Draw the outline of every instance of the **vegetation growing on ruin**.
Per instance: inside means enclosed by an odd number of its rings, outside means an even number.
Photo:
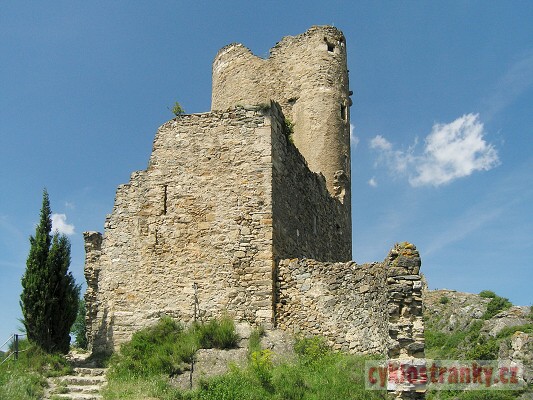
[[[289,142],[293,144],[294,144],[294,140],[293,136],[294,132],[294,124],[289,118],[285,117],[284,121],[284,125],[283,128],[284,132],[287,137]]]
[[[248,366],[241,368],[232,365],[228,374],[202,381],[199,388],[193,391],[184,392],[172,386],[169,378],[180,371],[180,364],[190,361],[195,350],[201,345],[203,336],[209,346],[216,343],[204,337],[236,337],[226,330],[230,324],[210,321],[201,328],[197,325],[187,329],[169,318],[164,318],[154,327],[145,329],[135,334],[132,341],[122,346],[120,353],[110,359],[109,383],[104,392],[105,399],[142,399],[148,397],[160,399],[188,399],[192,400],[229,399],[317,399],[321,398],[364,399],[370,400],[387,398],[385,392],[367,391],[364,386],[364,357],[357,357],[331,351],[321,338],[304,338],[297,341],[295,347],[296,357],[294,361],[289,363],[275,364],[272,359],[273,354],[270,350],[261,348],[260,339],[264,332],[261,328],[252,332],[249,343]],[[230,340],[225,346],[235,344]]]
[[[131,341],[122,345],[119,352],[114,354],[111,359],[109,372],[110,380],[135,377],[146,377],[163,374],[168,376],[172,376],[183,372],[184,365],[192,361],[197,350],[201,348],[213,348],[226,349],[235,347],[238,340],[233,321],[228,316],[218,320],[214,319],[205,324],[196,323],[187,329],[169,317],[164,317],[156,325],[140,330],[134,334]]]
[[[175,116],[179,116],[184,114],[185,112],[180,103],[176,101],[173,106],[172,105],[171,111]]]

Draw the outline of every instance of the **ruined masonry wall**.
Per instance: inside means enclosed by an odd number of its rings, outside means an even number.
[[[386,275],[382,264],[368,264],[360,266],[353,262],[343,263],[323,263],[306,259],[282,260],[277,271],[277,287],[278,295],[276,307],[276,321],[278,328],[296,333],[304,333],[324,336],[335,349],[360,353],[369,353],[384,354],[386,350],[388,330],[386,314],[387,309]]]
[[[414,245],[405,242],[396,245],[389,253],[384,262],[387,274],[388,309],[389,331],[389,358],[394,359],[424,358],[424,324],[422,314],[422,282],[420,272],[421,261],[420,256]]]
[[[325,336],[334,348],[355,353],[369,353],[386,355],[392,359],[403,359],[422,358],[424,354],[424,343],[421,294],[420,257],[414,245],[407,243],[399,243],[390,251],[384,262],[371,264],[359,265],[351,261],[347,263],[329,263],[306,259],[294,259],[282,260],[276,270],[276,323],[279,328],[290,332]]]
[[[271,112],[275,114],[272,120],[272,178],[273,248],[274,258],[276,262],[284,258],[306,257],[322,261],[346,261],[351,260],[351,221],[350,208],[343,205],[339,199],[330,195],[323,175],[311,172],[308,167],[305,160],[284,130],[283,118],[278,107],[273,106]]]
[[[90,339],[95,351],[107,351],[131,337],[133,332],[155,321],[164,313],[186,322],[194,318],[194,283],[198,284],[198,299],[203,318],[207,318],[227,312],[237,319],[270,326],[273,321],[273,263],[283,257],[297,256],[348,260],[351,254],[351,237],[346,215],[340,201],[331,197],[322,176],[309,171],[302,156],[290,142],[284,126],[284,117],[278,105],[273,103],[270,108],[258,107],[238,108],[226,111],[182,116],[163,125],[157,133],[147,170],[133,173],[129,183],[118,188],[113,211],[107,218],[103,237],[95,232],[86,233],[86,265],[88,322]]]
[[[157,132],[148,169],[133,174],[129,183],[118,188],[112,214],[107,217],[101,249],[93,246],[87,254],[86,276],[98,277],[88,281],[89,328],[94,351],[107,351],[129,338],[134,331],[155,321],[164,313],[186,322],[193,318],[194,302],[193,283],[197,283],[200,308],[206,317],[219,314],[226,310],[237,318],[269,324],[272,316],[271,300],[272,242],[270,127],[263,113],[251,110],[239,109],[233,111],[182,116],[165,124]]]

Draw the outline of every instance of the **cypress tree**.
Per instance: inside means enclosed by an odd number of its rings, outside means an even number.
[[[30,237],[30,249],[26,265],[26,271],[22,278],[22,291],[20,304],[22,309],[24,323],[28,339],[38,345],[47,352],[68,352],[70,344],[70,329],[76,317],[80,287],[76,285],[72,274],[68,271],[70,263],[70,243],[67,237],[56,233],[52,236],[51,210],[48,193],[44,190],[39,223],[36,228],[35,236]]]

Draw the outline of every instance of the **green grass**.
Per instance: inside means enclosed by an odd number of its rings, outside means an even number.
[[[210,400],[221,399],[271,399],[288,400],[321,399],[349,399],[374,400],[387,398],[386,392],[365,390],[364,381],[364,364],[367,358],[360,356],[354,356],[331,351],[325,344],[324,340],[320,338],[304,338],[297,341],[295,345],[295,350],[297,357],[293,362],[274,365],[271,361],[271,352],[267,350],[259,350],[252,353],[249,365],[245,368],[232,368],[228,374],[203,382],[197,391],[190,393],[192,399]]]
[[[228,317],[224,317],[220,319],[214,319],[204,324],[197,324],[192,327],[198,339],[200,348],[209,348],[228,349],[236,347],[239,339],[235,331],[235,326],[233,320]]]
[[[58,354],[48,354],[37,347],[30,344],[25,340],[19,342],[20,355],[18,361],[9,360],[0,366],[0,399],[21,400],[40,399],[46,386],[46,377],[58,376],[65,375],[73,371],[64,357]]]
[[[148,396],[164,399],[182,398],[178,391],[170,386],[169,377],[182,373],[192,361],[197,350],[201,348],[212,348],[227,349],[235,347],[239,339],[235,331],[235,324],[228,316],[212,320],[204,324],[197,323],[186,329],[179,323],[168,317],[164,317],[154,326],[141,330],[134,334],[131,341],[122,345],[120,351],[110,358],[108,375],[109,383],[104,391],[105,399],[142,399]]]
[[[249,343],[249,361],[247,366],[242,368],[231,366],[229,372],[224,375],[201,381],[198,389],[191,391],[181,391],[171,386],[169,377],[178,371],[177,366],[184,361],[182,348],[188,349],[203,345],[224,347],[235,343],[234,325],[226,321],[210,322],[202,326],[194,325],[187,330],[167,317],[153,327],[142,330],[134,335],[131,342],[122,346],[121,351],[110,359],[109,383],[103,393],[105,399],[128,399],[133,400],[150,398],[166,400],[177,399],[199,400],[262,399],[296,400],[301,399],[351,399],[374,400],[387,398],[385,392],[364,390],[364,357],[357,357],[331,351],[321,338],[306,338],[298,340],[295,346],[296,358],[292,362],[275,365],[272,361],[272,351],[261,349],[260,340],[265,331],[258,329],[252,332]],[[228,339],[222,343],[218,342],[221,337]]]
[[[184,327],[169,317],[164,317],[156,325],[139,331],[133,335],[132,340],[121,347],[120,351],[111,357],[109,377],[118,379],[124,377],[153,377],[161,374],[171,376],[181,373],[185,364],[190,364],[197,350],[201,348],[213,348],[226,349],[235,347],[238,341],[233,321],[227,317],[212,320],[205,324],[194,324],[188,329],[184,329]]]
[[[263,327],[259,327],[259,328],[253,330],[250,335],[248,343],[248,356],[249,360],[252,354],[257,351],[261,351],[261,337],[265,335],[265,331]]]
[[[466,352],[473,348],[480,339],[480,331],[483,324],[482,320],[477,320],[470,324],[469,328],[465,330],[459,330],[447,333],[434,329],[429,321],[426,322],[425,333],[425,352],[427,358],[438,359],[472,359],[467,357]]]

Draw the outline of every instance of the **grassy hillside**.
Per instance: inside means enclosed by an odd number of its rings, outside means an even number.
[[[0,366],[0,399],[4,400],[20,400],[41,399],[46,385],[46,377],[64,375],[71,372],[71,368],[65,358],[60,355],[53,355],[47,354],[38,348],[29,344],[26,340],[19,341],[19,347],[21,351],[18,361],[9,360]]]
[[[531,307],[515,307],[507,300],[490,291],[484,291],[477,295],[449,290],[427,291],[424,295],[424,310],[426,349],[426,357],[430,359],[451,360],[480,360],[507,359],[523,361],[531,372],[533,352],[533,315]],[[475,391],[462,393],[452,392],[437,392],[428,394],[428,399],[489,400],[533,399],[533,389],[530,382],[527,393],[519,391]]]
[[[272,351],[260,347],[260,331],[253,331],[248,342],[247,361],[246,366],[238,367],[234,364],[226,374],[201,381],[197,389],[190,391],[183,391],[175,387],[169,377],[183,372],[187,374],[191,367],[190,363],[194,358],[194,354],[200,347],[233,347],[235,342],[228,346],[224,343],[215,344],[208,340],[202,341],[203,334],[196,326],[186,329],[166,318],[153,328],[143,330],[135,335],[130,343],[122,347],[121,352],[112,357],[110,363],[109,383],[104,392],[105,399],[144,399],[148,397],[167,400],[174,399],[204,400],[213,399],[359,399],[375,400],[387,398],[384,392],[365,391],[364,384],[364,358],[340,354],[329,350],[320,338],[302,339],[295,343],[295,356],[292,361],[278,364],[274,363]],[[220,329],[215,327],[211,331],[211,336],[217,336]]]

